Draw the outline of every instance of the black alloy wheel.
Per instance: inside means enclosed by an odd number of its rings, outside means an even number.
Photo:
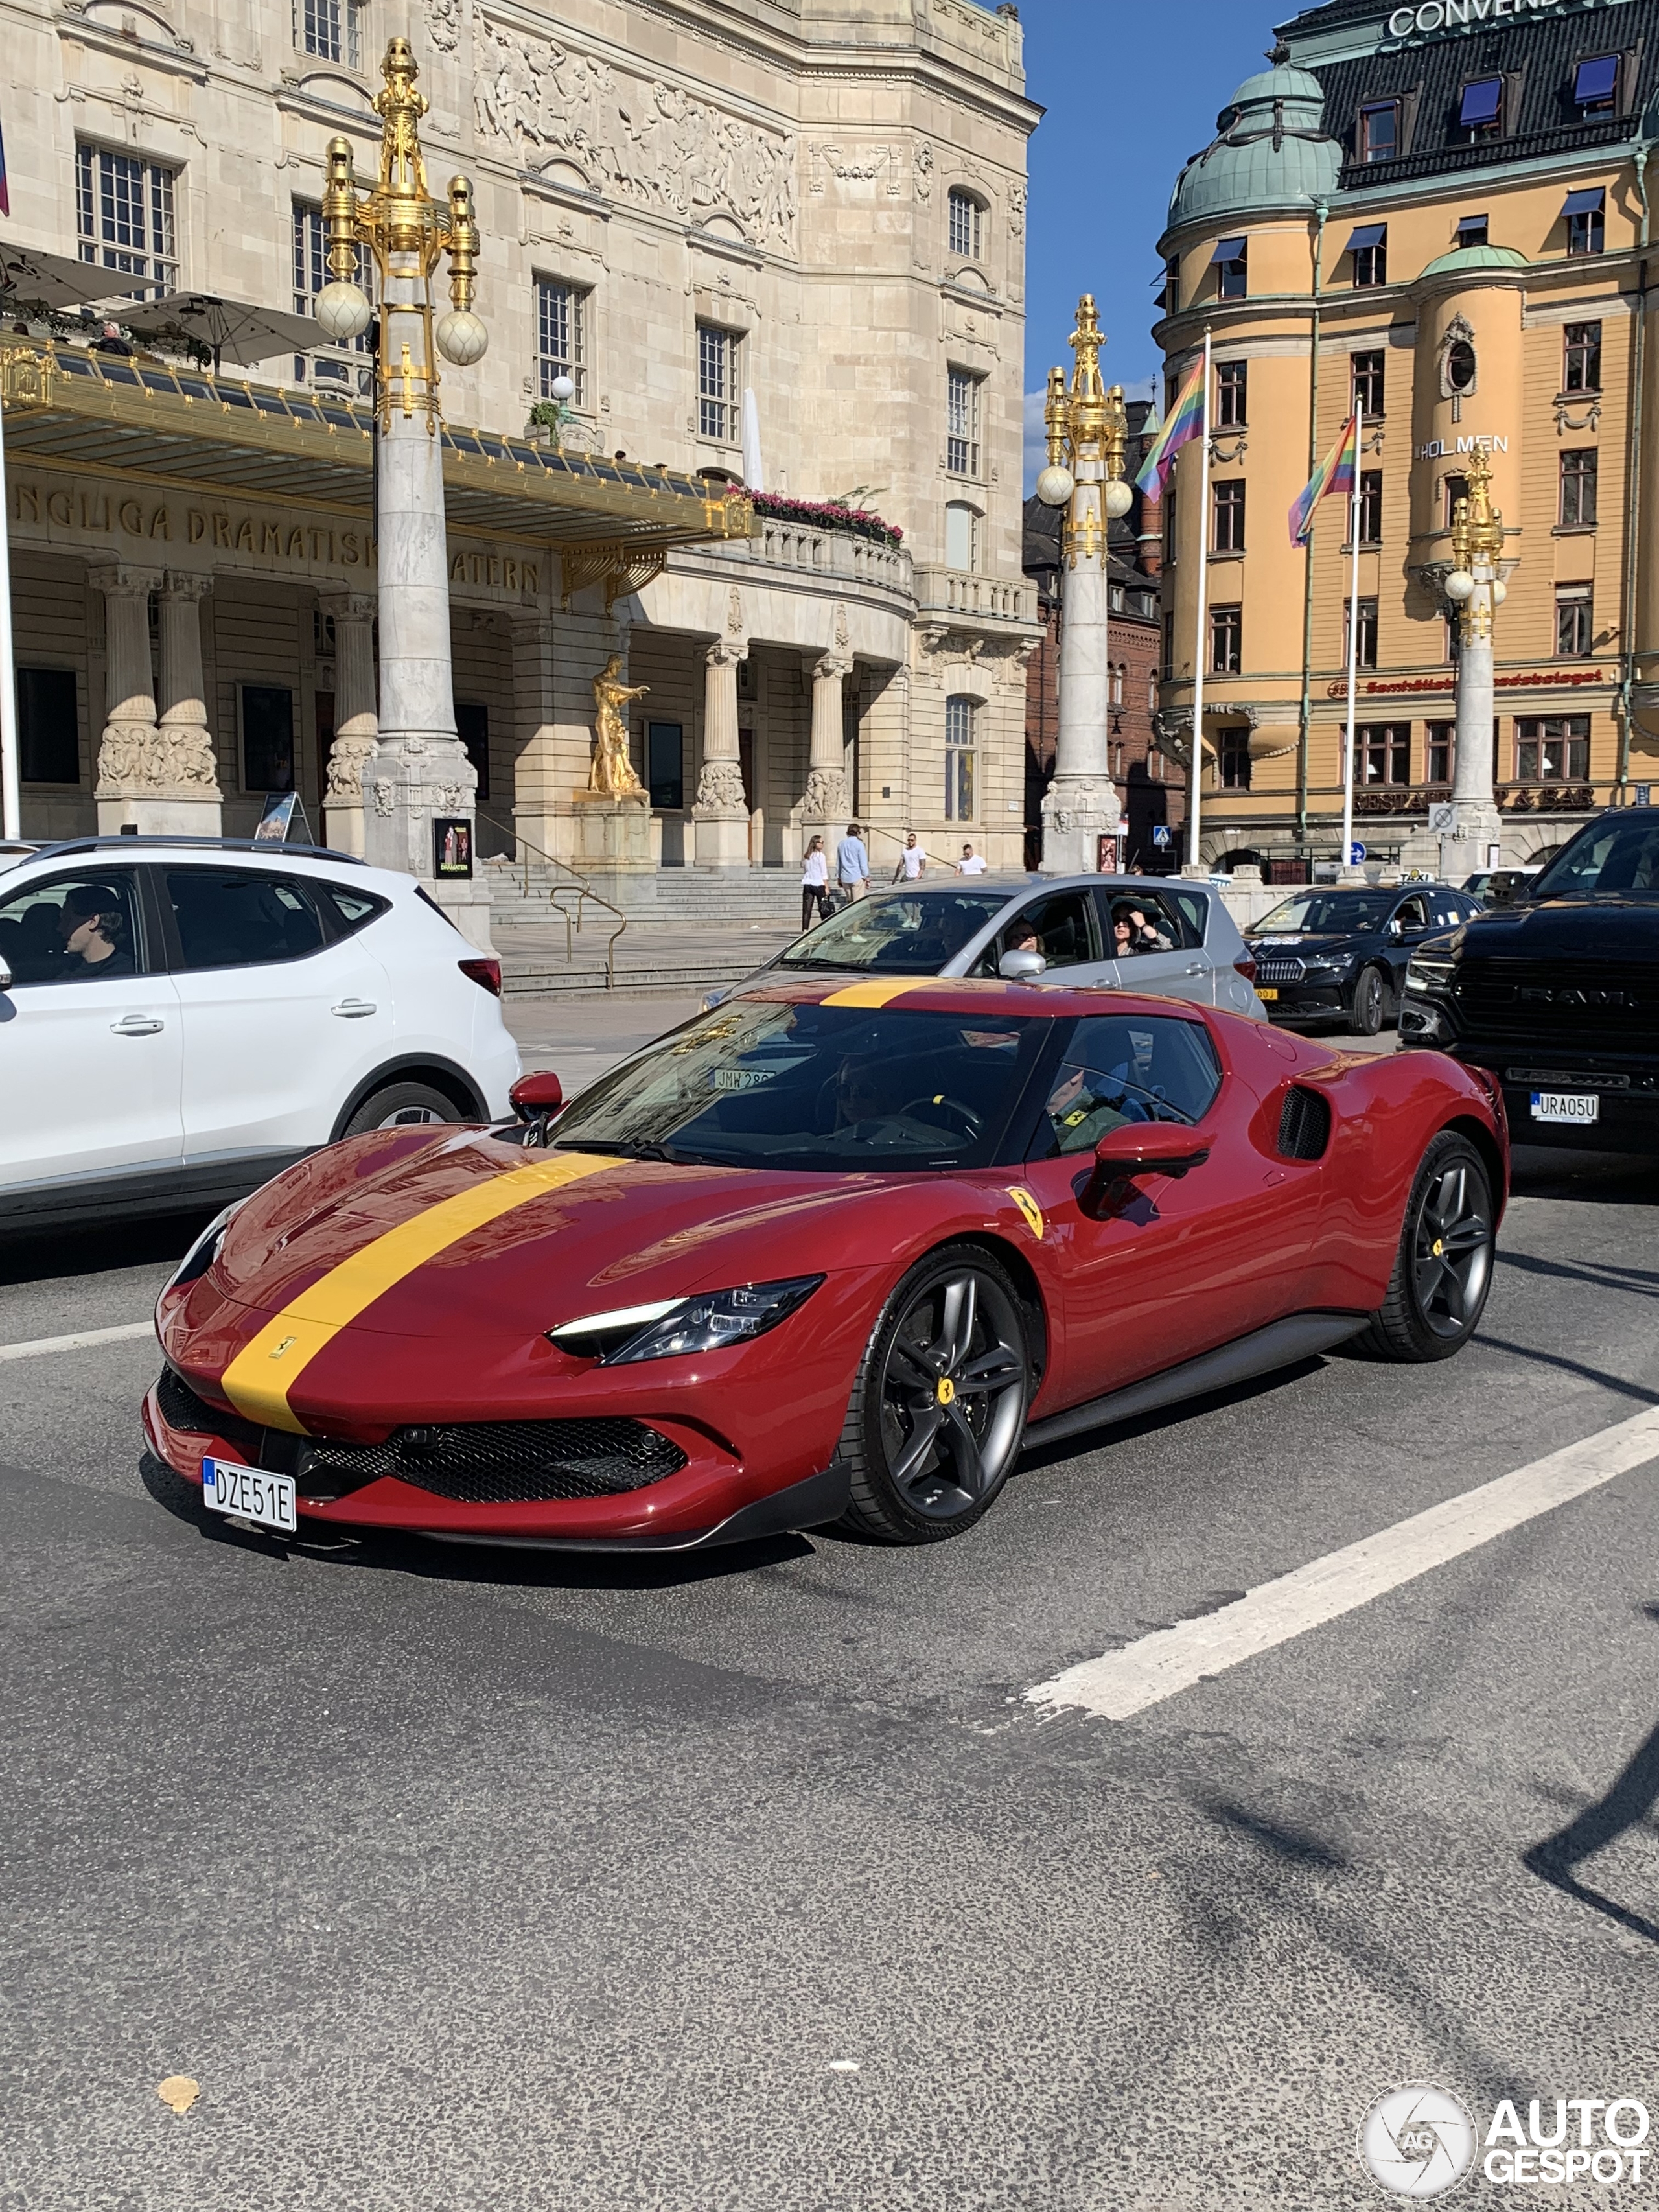
[[[997,1259],[979,1248],[957,1246],[931,1254],[909,1271],[887,1303],[864,1357],[851,1398],[841,1450],[852,1482],[848,1523],[864,1534],[894,1543],[924,1544],[959,1534],[982,1516],[1007,1478],[1019,1449],[1032,1382],[1027,1327],[1014,1285]]]
[[[1352,1027],[1356,1033],[1367,1036],[1375,1036],[1382,1030],[1385,1000],[1385,988],[1382,975],[1376,965],[1368,965],[1361,970],[1354,987],[1352,1013]]]
[[[348,1138],[371,1131],[405,1126],[453,1124],[464,1119],[453,1100],[429,1085],[412,1081],[394,1082],[369,1095],[352,1115],[341,1135]]]
[[[1479,1322],[1490,1286],[1495,1243],[1494,1210],[1489,1171],[1472,1141],[1455,1132],[1443,1132],[1429,1145],[1413,1182],[1389,1293],[1361,1342],[1386,1358],[1423,1363],[1450,1358],[1468,1340]]]

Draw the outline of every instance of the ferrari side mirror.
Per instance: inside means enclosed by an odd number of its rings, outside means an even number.
[[[561,1080],[552,1071],[535,1071],[518,1078],[509,1090],[509,1101],[520,1121],[526,1126],[527,1140],[544,1145],[549,1122],[562,1109],[564,1102]]]
[[[1126,1123],[1105,1133],[1096,1146],[1094,1167],[1079,1196],[1079,1209],[1089,1218],[1099,1218],[1121,1210],[1128,1200],[1131,1185],[1140,1178],[1159,1174],[1177,1180],[1208,1159],[1209,1146],[1192,1144],[1189,1133],[1168,1124]]]

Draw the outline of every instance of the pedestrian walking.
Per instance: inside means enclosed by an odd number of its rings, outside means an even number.
[[[925,876],[927,855],[920,844],[916,832],[911,830],[907,833],[906,843],[900,854],[892,880],[911,882],[920,880]]]
[[[822,835],[816,834],[811,837],[803,860],[800,927],[803,933],[811,927],[815,918],[827,919],[830,910],[829,896],[829,862]]]
[[[963,843],[962,859],[956,865],[956,872],[959,875],[976,875],[985,872],[987,864],[983,856],[978,855],[971,843]]]
[[[846,836],[839,842],[836,858],[836,872],[839,888],[844,897],[848,899],[864,896],[868,888],[869,869],[868,854],[857,822],[848,823]]]

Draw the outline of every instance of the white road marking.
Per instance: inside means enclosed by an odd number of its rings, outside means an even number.
[[[76,1350],[106,1343],[155,1336],[155,1322],[147,1321],[9,1345],[0,1345],[0,1362]]]
[[[1079,1663],[1025,1692],[1025,1701],[1053,1715],[1069,1707],[1120,1721],[1360,1606],[1659,1455],[1659,1407],[1653,1407],[1467,1492],[1458,1495],[1263,1585],[1217,1612],[1153,1632],[1121,1649]]]

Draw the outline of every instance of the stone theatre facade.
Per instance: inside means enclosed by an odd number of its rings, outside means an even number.
[[[1024,98],[1018,17],[963,0],[637,0],[561,9],[426,0],[410,21],[375,0],[72,0],[52,9],[26,0],[12,10],[5,115],[13,214],[4,240],[107,265],[114,293],[196,291],[305,314],[326,279],[319,212],[327,140],[343,133],[368,175],[380,141],[373,70],[388,35],[410,35],[432,107],[422,128],[434,190],[455,170],[471,177],[483,243],[477,301],[491,346],[476,368],[443,371],[446,422],[484,427],[473,507],[448,518],[457,720],[479,772],[479,848],[580,860],[594,676],[623,653],[634,765],[650,793],[653,862],[740,869],[790,865],[812,823],[851,811],[877,828],[876,865],[912,825],[937,849],[970,839],[995,863],[1022,855],[1024,664],[1040,634],[1019,555],[1025,146],[1037,112]],[[121,437],[17,442],[8,477],[27,835],[76,835],[97,825],[101,753],[122,715],[206,731],[228,834],[247,832],[272,791],[292,787],[345,836],[374,730],[374,550],[367,484],[298,491],[279,447],[261,472],[144,437],[143,386],[118,405]],[[692,491],[719,517],[728,486],[758,487],[753,528],[622,556],[599,491],[581,531],[551,526],[523,450],[554,440],[626,485],[633,520]],[[368,352],[323,344],[222,373],[191,420],[228,410],[232,380],[268,418],[311,407],[361,419],[370,402]],[[13,301],[8,344],[64,347],[66,334]]]

